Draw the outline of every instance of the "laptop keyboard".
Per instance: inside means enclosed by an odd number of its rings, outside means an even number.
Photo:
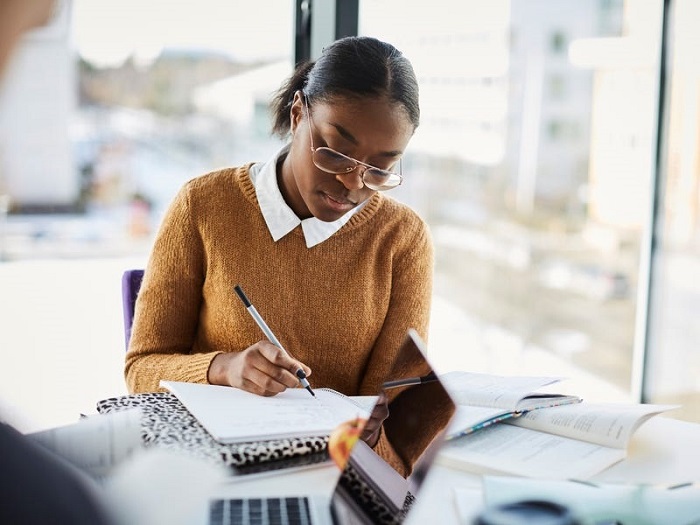
[[[209,525],[216,525],[311,525],[308,497],[287,497],[285,498],[269,498],[261,499],[257,498],[243,499],[218,499],[211,502]]]

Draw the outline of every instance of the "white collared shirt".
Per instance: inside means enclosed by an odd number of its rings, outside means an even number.
[[[349,221],[351,217],[363,207],[366,201],[360,204],[335,221],[331,222],[325,222],[313,217],[301,220],[284,200],[277,183],[276,168],[278,159],[289,151],[290,145],[282,147],[267,163],[257,163],[250,167],[250,177],[253,183],[262,213],[272,237],[275,242],[282,238],[294,229],[297,225],[301,224],[307,248],[311,248],[328,239]]]

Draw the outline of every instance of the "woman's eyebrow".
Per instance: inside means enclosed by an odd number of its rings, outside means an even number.
[[[345,128],[342,125],[331,122],[330,125],[333,126],[342,137],[355,145],[359,145],[359,142],[352,133],[351,133]],[[381,152],[379,156],[390,158],[401,156],[404,152],[397,150],[393,151]]]

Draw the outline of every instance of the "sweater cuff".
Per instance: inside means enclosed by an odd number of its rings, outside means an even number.
[[[181,370],[184,372],[183,376],[190,379],[185,380],[187,381],[205,384],[209,384],[208,377],[208,372],[212,362],[216,356],[224,352],[212,352],[208,353],[196,353],[190,355],[186,366],[186,370]]]
[[[212,363],[215,357],[225,352],[218,352],[214,352],[203,354],[201,355],[207,358],[202,360],[203,366],[202,371],[201,382],[205,384],[210,384],[208,378],[208,373]]]

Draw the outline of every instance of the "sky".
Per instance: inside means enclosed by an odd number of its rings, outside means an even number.
[[[220,50],[242,61],[286,57],[291,54],[293,43],[293,2],[289,0],[257,0],[250,2],[239,0],[73,0],[71,16],[71,41],[81,56],[99,66],[118,65],[133,53],[137,60],[147,61],[156,57],[165,48],[191,48]]]

